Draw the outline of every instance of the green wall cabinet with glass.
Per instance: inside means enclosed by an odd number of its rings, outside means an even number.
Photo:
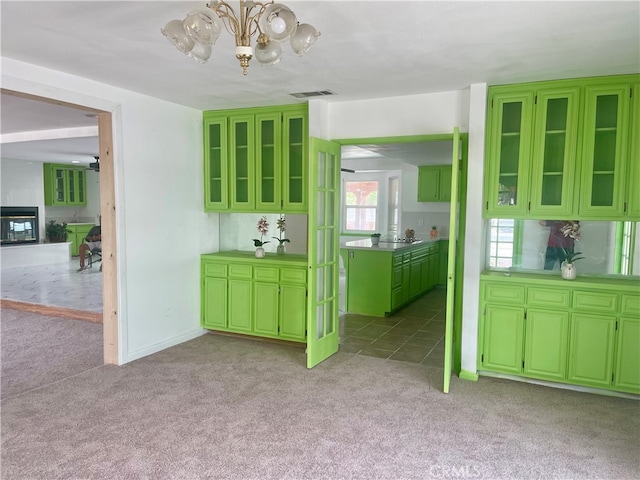
[[[497,272],[485,272],[481,277],[480,365],[483,370],[558,382],[640,394],[640,289],[637,281],[616,280],[605,283],[594,278],[584,278],[570,282],[560,279],[550,279],[548,275],[513,274],[509,277]]]
[[[450,202],[451,196],[451,165],[440,165],[436,166],[422,166],[418,167],[418,202]]]
[[[76,224],[68,224],[67,229],[69,230],[67,239],[71,244],[71,256],[79,256],[79,247],[83,242],[89,232],[94,225],[89,223],[78,223]]]
[[[439,241],[409,245],[396,251],[370,248],[348,248],[340,249],[346,271],[346,312],[351,313],[383,317],[414,300],[437,285],[439,277],[440,249]]]
[[[636,74],[489,87],[485,176],[485,217],[490,218],[546,218],[550,219],[589,218],[597,219],[638,218],[629,204],[636,200],[627,179],[640,160],[629,133],[632,120],[631,110],[632,90],[640,77]]]
[[[44,163],[43,167],[44,191],[44,202],[46,206],[86,206],[86,176],[84,167],[73,167],[68,165]]]
[[[303,255],[269,256],[263,259],[256,259],[253,252],[223,252],[223,253],[201,255],[201,309],[202,315],[201,326],[206,329],[300,342],[306,342],[307,257]]]
[[[307,209],[308,145],[307,105],[286,106],[203,112],[204,146],[205,211],[253,212],[257,210],[268,213],[305,213]]]

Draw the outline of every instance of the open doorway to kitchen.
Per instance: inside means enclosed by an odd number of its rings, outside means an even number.
[[[443,192],[425,201],[420,191],[421,172],[451,168],[453,148],[453,135],[426,135],[415,137],[373,138],[342,142],[342,177],[340,301],[341,313],[341,348],[347,352],[440,367],[444,364],[448,249],[451,201]],[[408,230],[419,243],[432,244],[425,257],[412,262],[408,254],[406,265],[393,265],[402,249]],[[457,204],[458,222],[458,245],[462,245],[466,183],[466,135],[462,135],[461,147],[460,192]],[[367,296],[368,306],[382,299],[376,313],[359,311],[360,301],[350,301],[354,295],[367,295],[360,286],[384,278],[390,278],[388,287]],[[366,245],[371,245],[371,233],[381,234],[376,252],[387,257],[376,267],[377,257],[367,258],[364,278],[358,278],[359,273],[348,267],[358,261],[349,255],[374,254]],[[459,370],[460,358],[459,336],[460,320],[458,315],[454,329],[454,369]],[[394,295],[405,295],[406,301],[400,300],[398,308],[394,308]],[[455,258],[457,268],[462,268],[462,247]],[[441,184],[451,183],[451,175],[444,175]],[[357,245],[364,245],[365,251],[357,252]],[[378,272],[375,268],[387,269],[388,273]],[[422,276],[421,269],[433,272]],[[407,291],[395,286],[404,283]],[[414,286],[423,281],[422,288]]]
[[[13,111],[20,112],[13,123],[21,132],[43,130],[42,125],[29,127],[28,118],[38,118],[39,122],[46,121],[42,116],[29,116],[28,112],[38,111],[49,116],[54,137],[50,139],[39,138],[32,147],[36,151],[51,156],[33,162],[31,171],[40,173],[40,180],[34,180],[34,184],[39,182],[41,198],[43,163],[64,163],[64,160],[46,161],[57,151],[67,149],[66,160],[83,157],[72,152],[84,153],[89,188],[97,189],[92,194],[93,207],[101,220],[103,261],[104,265],[102,274],[97,266],[90,271],[91,278],[84,272],[76,273],[78,257],[72,258],[71,263],[61,265],[71,271],[58,277],[63,283],[65,278],[70,282],[66,291],[75,292],[79,287],[84,289],[78,300],[82,302],[82,297],[102,297],[102,305],[96,308],[95,301],[76,305],[51,305],[49,292],[40,288],[41,300],[37,295],[30,302],[22,302],[22,308],[34,312],[87,320],[103,323],[103,337],[102,354],[104,363],[118,363],[117,326],[117,295],[116,291],[117,277],[115,258],[116,246],[115,237],[115,192],[114,183],[112,118],[111,113],[85,106],[3,89],[3,129],[12,122],[5,122],[5,104],[22,104]],[[3,293],[2,306],[16,307],[16,303],[6,299]],[[21,202],[20,194],[16,193],[11,200]],[[99,157],[99,174],[96,165],[88,165],[97,161],[95,157]],[[89,285],[93,279],[100,285]],[[94,218],[86,219],[89,223],[95,223]],[[83,286],[72,284],[82,280]],[[7,151],[3,146],[3,161]],[[57,288],[67,288],[58,283]],[[44,203],[41,210],[44,219]],[[63,123],[66,117],[69,123]]]

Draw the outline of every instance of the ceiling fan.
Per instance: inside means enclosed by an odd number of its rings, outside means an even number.
[[[100,156],[94,155],[93,157],[95,160],[95,162],[90,163],[88,168],[85,169],[89,170],[92,170],[99,173],[100,172],[99,157]]]

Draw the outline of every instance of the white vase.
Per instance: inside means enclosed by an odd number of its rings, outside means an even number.
[[[573,263],[568,263],[564,261],[561,266],[561,275],[563,279],[572,280],[576,278],[576,269]]]
[[[378,245],[380,237],[378,236],[371,236],[371,241],[372,245]]]
[[[283,244],[279,244],[276,251],[277,255],[284,255],[285,253],[285,245]]]
[[[265,251],[263,247],[257,247],[255,251],[255,256],[258,258],[264,258],[265,256]]]

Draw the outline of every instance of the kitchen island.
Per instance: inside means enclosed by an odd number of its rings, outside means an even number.
[[[381,317],[385,316],[408,304],[434,287],[439,282],[440,244],[438,240],[431,241],[401,242],[381,242],[374,246],[369,239],[345,242],[340,249],[346,272],[345,304],[346,312]]]

